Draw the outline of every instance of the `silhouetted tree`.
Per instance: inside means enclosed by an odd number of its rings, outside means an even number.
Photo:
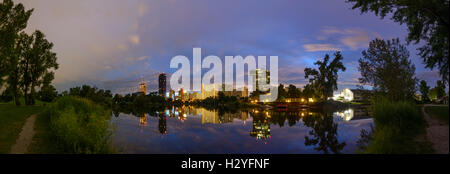
[[[445,96],[445,90],[446,86],[445,85],[442,81],[438,80],[435,89],[436,87],[436,93],[437,91],[436,95],[437,93],[437,98],[441,98]]]
[[[422,80],[421,81],[419,87],[419,89],[422,95],[422,101],[424,102],[428,102],[430,100],[428,95],[429,93],[429,89],[431,88],[427,85],[426,81]]]
[[[278,90],[278,94],[277,101],[282,101],[287,97],[287,93],[283,84],[279,84]]]
[[[290,98],[296,98],[300,97],[301,93],[300,89],[299,89],[294,85],[290,84],[288,88],[287,96]]]
[[[376,39],[370,42],[368,49],[362,52],[363,57],[359,59],[359,66],[358,68],[361,73],[362,78],[359,78],[360,83],[372,85],[376,91],[380,92],[392,100],[403,100],[412,99],[416,89],[417,80],[415,77],[415,67],[411,62],[409,58],[409,53],[405,46],[401,45],[398,38],[387,41],[378,39]]]
[[[431,99],[433,100],[441,98],[446,95],[445,93],[445,89],[446,87],[444,83],[441,82],[443,81],[438,80],[436,86],[429,91],[430,100]]]
[[[427,44],[417,49],[421,52],[419,54],[423,59],[427,67],[432,69],[436,67],[440,70],[440,74],[444,82],[449,82],[449,63],[448,65],[449,56],[449,0],[348,0],[348,2],[354,3],[352,8],[354,9],[359,8],[363,14],[370,11],[383,18],[387,15],[392,13],[392,19],[400,24],[404,24],[408,27],[409,33],[407,39],[408,43],[414,42],[416,44],[422,41]]]
[[[305,68],[304,73],[305,71],[305,78],[309,78],[309,82],[311,86],[314,90],[317,95],[323,100],[325,100],[329,97],[333,95],[333,91],[338,89],[337,86],[338,75],[338,71],[345,71],[346,69],[342,62],[343,58],[339,51],[334,54],[335,58],[330,62],[330,58],[328,54],[326,54],[322,61],[318,61],[313,64],[319,65],[318,70],[310,68]]]

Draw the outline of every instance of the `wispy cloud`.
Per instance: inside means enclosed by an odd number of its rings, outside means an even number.
[[[331,44],[305,44],[304,43],[303,48],[308,52],[325,51],[339,51],[340,49]]]
[[[140,42],[140,37],[137,35],[133,35],[129,36],[129,39],[130,43],[135,44],[133,45],[138,45]]]
[[[334,27],[326,27],[321,30],[321,32],[317,37],[318,40],[329,40],[337,38],[338,40],[338,44],[341,44],[346,47],[350,48],[350,50],[356,50],[360,48],[364,48],[367,47],[369,42],[372,37],[374,38],[379,35],[377,33],[373,33],[373,35],[369,35],[365,30],[357,28],[347,29],[341,29]]]

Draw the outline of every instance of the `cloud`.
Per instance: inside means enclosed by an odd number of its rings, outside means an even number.
[[[366,48],[370,40],[370,36],[364,32],[360,31],[358,31],[349,36],[345,37],[340,40],[341,42],[342,43],[347,46],[352,50],[356,50],[360,48]]]
[[[119,50],[123,51],[127,51],[128,50],[128,46],[125,44],[119,44],[118,46]]]
[[[326,40],[330,39],[337,38],[339,43],[347,47],[351,50],[356,50],[360,48],[364,48],[367,47],[369,42],[372,37],[375,37],[380,36],[376,33],[374,33],[370,35],[368,34],[363,30],[358,28],[346,29],[339,29],[335,27],[325,27],[325,28],[321,30],[321,34],[317,36],[317,40]]]
[[[140,37],[137,35],[133,35],[129,36],[129,42],[133,44],[138,45],[140,41]]]
[[[148,57],[149,56],[140,56],[142,57],[138,57],[137,60],[140,61],[146,60]]]
[[[110,66],[108,65],[104,67],[104,69],[109,70],[113,67]]]
[[[148,11],[148,6],[146,4],[142,3],[139,5],[138,11],[139,17],[141,17],[145,15]]]
[[[325,51],[339,51],[340,49],[336,47],[331,44],[304,44],[303,47],[307,52]]]

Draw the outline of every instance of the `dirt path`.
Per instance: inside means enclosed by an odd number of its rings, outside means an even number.
[[[23,127],[18,139],[16,140],[16,144],[13,145],[11,149],[11,154],[22,154],[26,153],[29,145],[31,144],[32,140],[33,137],[35,133],[34,128],[34,124],[36,119],[36,115],[31,115],[26,121]]]
[[[433,147],[437,154],[448,154],[449,152],[449,125],[446,124],[439,120],[435,118],[430,117],[425,111],[425,107],[430,106],[434,106],[432,105],[425,105],[422,107],[422,111],[426,121],[427,121],[428,125],[427,130],[427,137],[430,142],[433,143]]]

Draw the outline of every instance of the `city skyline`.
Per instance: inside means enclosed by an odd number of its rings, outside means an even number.
[[[387,16],[384,20],[372,14],[361,14],[356,10],[350,10],[351,4],[340,1],[327,1],[323,0],[316,2],[296,1],[259,3],[255,1],[240,2],[236,1],[220,2],[194,1],[190,2],[176,1],[114,1],[107,4],[95,1],[85,1],[61,2],[49,0],[36,1],[20,0],[27,9],[35,8],[26,31],[30,33],[36,29],[42,30],[55,45],[54,50],[57,54],[60,67],[56,72],[54,84],[58,91],[67,90],[71,87],[85,84],[92,85],[111,90],[129,89],[136,86],[142,77],[147,81],[149,90],[157,90],[157,79],[153,75],[163,71],[169,75],[177,70],[168,68],[170,59],[177,55],[185,55],[191,59],[193,47],[203,47],[202,55],[217,55],[221,57],[228,55],[272,55],[279,56],[279,82],[285,84],[293,84],[301,87],[307,83],[303,71],[305,67],[314,67],[313,62],[337,50],[342,52],[347,71],[339,74],[338,86],[340,90],[344,88],[356,88],[358,75],[357,61],[361,56],[361,52],[368,47],[368,43],[375,38],[390,39],[397,36],[403,41],[407,34],[407,28],[394,22]],[[410,52],[410,58],[416,67],[416,75],[419,80],[426,80],[432,88],[440,78],[437,70],[425,69],[416,49],[420,46],[411,44],[407,47]],[[224,9],[234,9],[229,11]]]

